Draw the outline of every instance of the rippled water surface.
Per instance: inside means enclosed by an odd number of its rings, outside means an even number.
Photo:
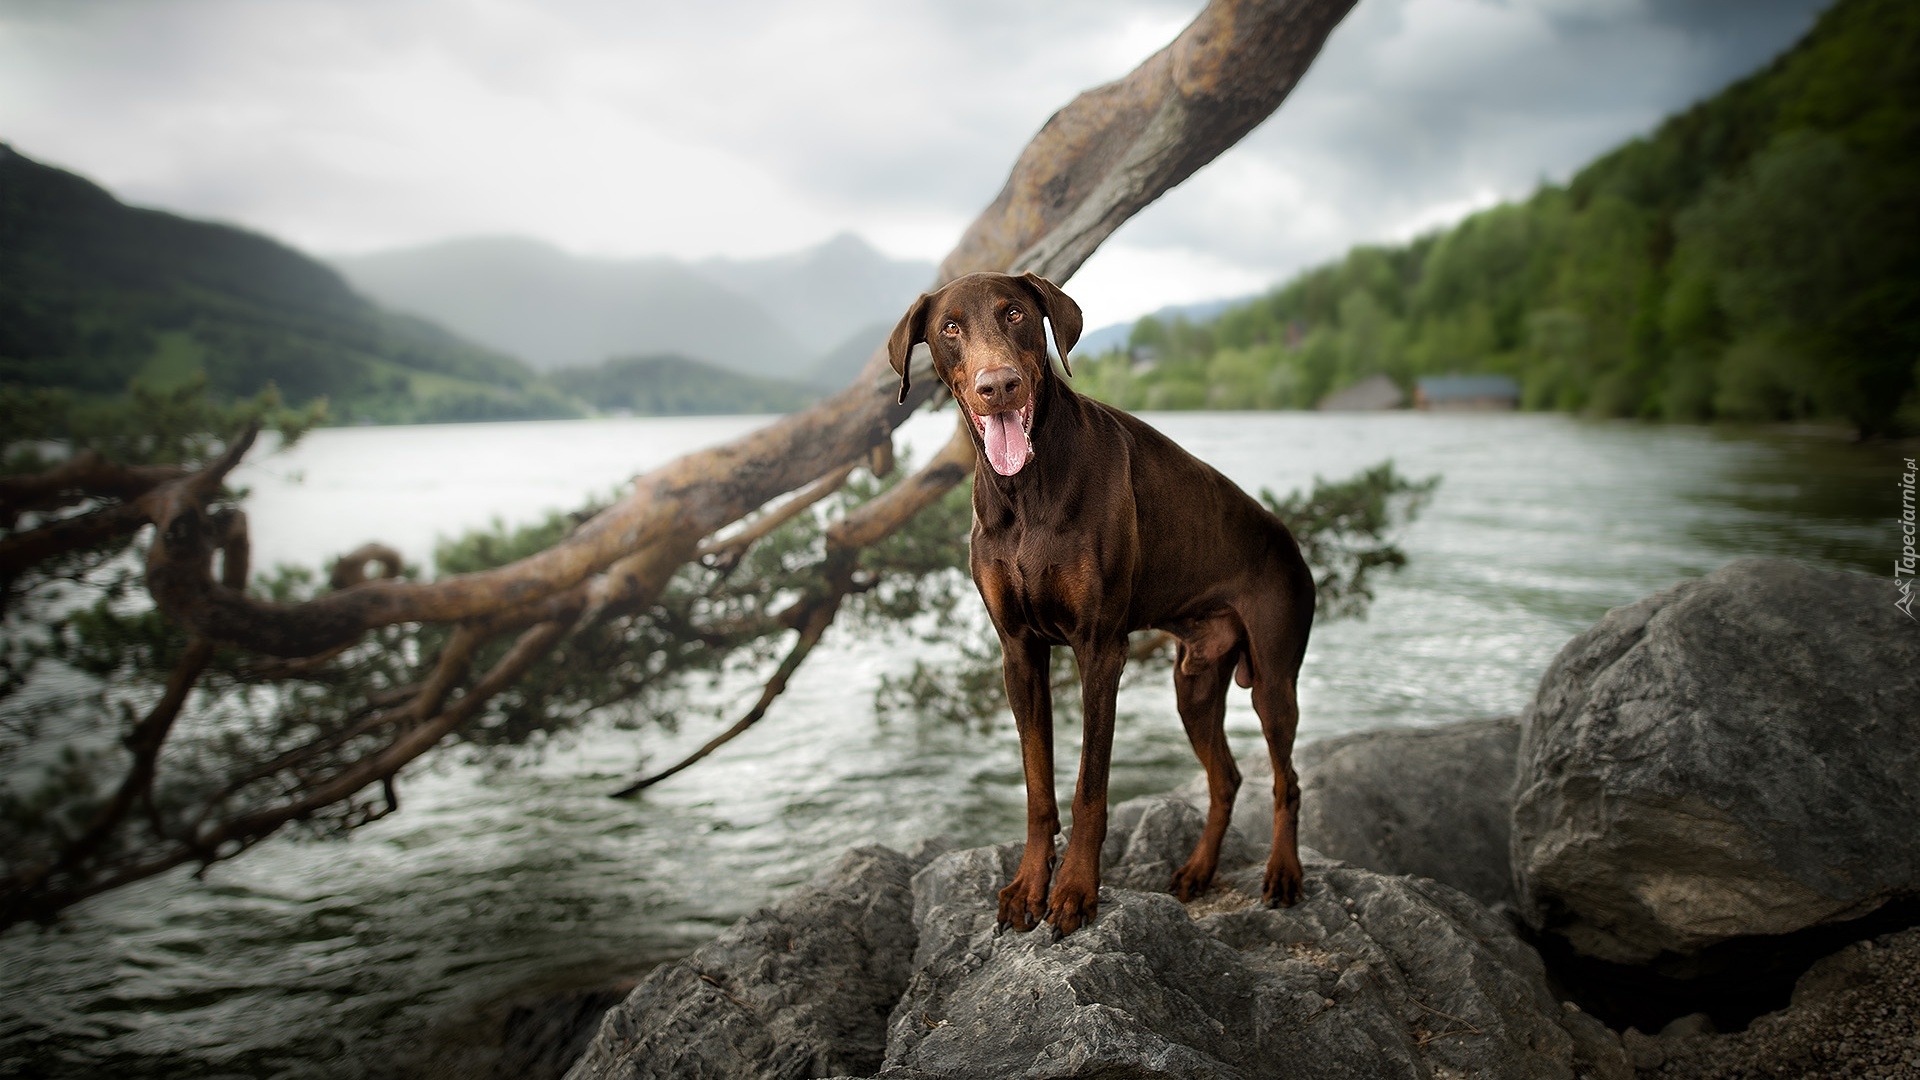
[[[54,929],[18,928],[0,938],[0,1074],[55,1076],[364,1076],[425,1056],[454,1060],[464,1032],[510,994],[606,982],[689,950],[730,921],[800,882],[850,844],[909,845],[937,833],[968,843],[1018,838],[1024,810],[1017,746],[1008,722],[986,733],[873,713],[873,687],[881,673],[910,667],[909,645],[833,630],[762,725],[635,803],[605,798],[641,760],[669,762],[714,734],[704,723],[670,733],[597,731],[532,767],[494,772],[450,761],[402,777],[403,810],[340,843],[277,839],[196,879],[182,872],[87,902]],[[1150,419],[1249,489],[1290,490],[1392,458],[1405,474],[1444,478],[1429,508],[1401,537],[1412,565],[1383,584],[1369,619],[1317,626],[1302,678],[1302,737],[1518,712],[1558,648],[1608,609],[1746,554],[1775,554],[1878,574],[1890,569],[1899,453],[1810,435],[1740,434],[1523,415],[1187,414]],[[243,469],[258,564],[319,561],[373,538],[426,563],[436,535],[571,507],[681,453],[740,435],[764,418],[699,418],[329,430]],[[1129,690],[1115,739],[1115,799],[1177,785],[1196,771],[1164,685]],[[946,437],[948,417],[917,417],[902,434],[926,456]],[[1242,695],[1228,721],[1239,753],[1258,749],[1258,726]],[[1077,733],[1061,731],[1063,791],[1077,759]]]

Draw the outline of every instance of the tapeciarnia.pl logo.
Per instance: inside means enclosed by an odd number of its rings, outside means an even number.
[[[1916,518],[1915,489],[1917,468],[1915,458],[1905,458],[1904,462],[1905,470],[1901,476],[1902,510],[1899,520],[1903,544],[1900,555],[1894,563],[1895,582],[1899,595],[1894,605],[1918,623],[1920,619],[1914,612],[1915,595],[1913,589],[1916,570]]]

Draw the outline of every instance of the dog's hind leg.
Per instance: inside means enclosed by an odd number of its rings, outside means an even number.
[[[1291,759],[1299,718],[1296,689],[1297,674],[1305,649],[1307,619],[1294,619],[1287,603],[1248,623],[1253,706],[1260,720],[1274,771],[1273,845],[1263,884],[1263,898],[1269,906],[1292,906],[1300,897],[1304,873],[1298,855],[1298,818],[1301,789]]]
[[[1240,652],[1236,650],[1207,659],[1182,641],[1177,646],[1174,681],[1178,710],[1191,744],[1206,773],[1209,792],[1209,806],[1205,830],[1186,863],[1172,876],[1171,892],[1184,902],[1205,893],[1217,869],[1222,843],[1227,832],[1241,780],[1223,731],[1227,689]]]

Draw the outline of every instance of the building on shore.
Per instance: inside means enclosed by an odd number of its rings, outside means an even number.
[[[1322,399],[1316,407],[1322,411],[1375,411],[1395,409],[1404,405],[1405,396],[1400,387],[1385,375],[1377,374],[1347,387]]]
[[[1512,378],[1502,375],[1452,375],[1420,378],[1417,382],[1414,395],[1414,408],[1431,411],[1488,411],[1517,409],[1520,398],[1520,387]]]

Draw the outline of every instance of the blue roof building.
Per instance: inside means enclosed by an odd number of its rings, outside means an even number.
[[[1517,408],[1520,398],[1520,388],[1516,381],[1504,375],[1454,375],[1421,378],[1417,381],[1414,398],[1415,408],[1433,411],[1510,410]]]

